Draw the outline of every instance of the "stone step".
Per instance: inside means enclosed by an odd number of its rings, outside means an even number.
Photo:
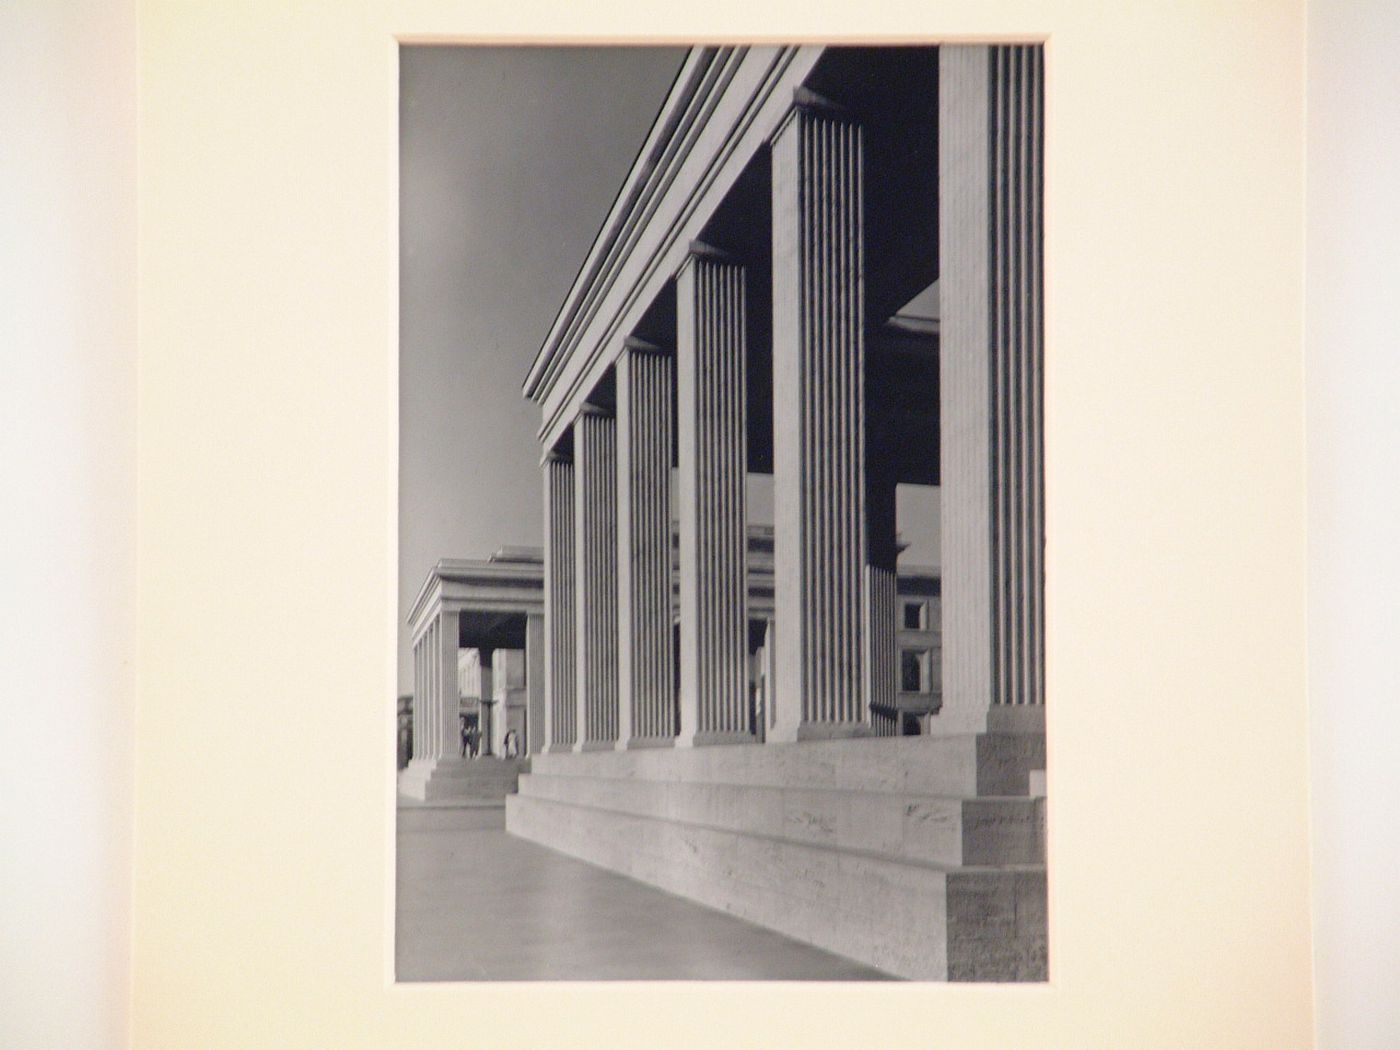
[[[617,751],[546,753],[532,756],[532,772],[551,776],[686,781],[792,788],[821,788],[944,797],[1028,796],[1032,771],[1045,769],[1044,733],[993,733],[731,745],[684,748],[647,748]]]
[[[564,776],[536,773],[519,778],[520,795],[629,814],[824,846],[835,845],[876,854],[949,865],[1039,864],[1044,862],[1041,813],[1042,800],[1020,797],[962,799],[841,789],[779,788],[758,786]]]
[[[505,760],[492,758],[468,759],[454,756],[435,760],[413,760],[399,775],[399,792],[424,801],[445,799],[482,800],[500,800],[516,790],[517,780],[524,766],[524,760]]]
[[[507,828],[511,833],[906,978],[936,980],[1042,980],[1046,977],[1044,866],[1013,868],[952,867],[586,806],[525,793],[506,798]]]

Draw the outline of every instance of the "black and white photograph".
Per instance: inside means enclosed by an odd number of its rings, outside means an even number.
[[[1045,55],[1039,43],[914,46],[402,46],[399,59],[399,528],[395,974],[397,981],[682,980],[1046,982],[1052,964],[1047,930],[1042,222]]]

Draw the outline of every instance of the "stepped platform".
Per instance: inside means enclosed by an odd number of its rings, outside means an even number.
[[[529,769],[529,759],[505,759],[489,756],[474,758],[454,757],[431,760],[413,760],[399,773],[398,788],[400,794],[421,801],[453,800],[503,803],[507,796],[517,789],[518,776]]]
[[[967,981],[1034,981],[1046,978],[1046,894],[1043,790],[1044,735],[1037,732],[993,733],[538,755],[505,805],[508,832],[751,921],[895,975],[915,979]]]

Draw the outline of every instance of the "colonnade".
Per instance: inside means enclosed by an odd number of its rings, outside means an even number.
[[[463,697],[475,697],[474,708],[495,731],[487,751],[499,755],[508,718],[522,732],[520,742],[523,753],[538,753],[545,743],[545,625],[542,564],[537,550],[503,548],[484,560],[441,559],[429,572],[409,614],[413,656],[412,757],[400,776],[400,791],[418,798],[448,797],[469,791],[467,763],[461,756],[461,719]]]
[[[457,611],[440,610],[426,624],[413,642],[414,675],[415,689],[412,710],[413,760],[430,762],[457,757],[459,732],[457,716],[458,696],[458,651],[459,621]]]
[[[675,315],[672,339],[619,339],[609,389],[586,397],[564,439],[544,451],[547,734],[549,750],[750,742],[745,481],[749,463],[746,369],[750,353],[750,261],[694,240],[673,276]],[[942,500],[943,710],[935,720],[946,731],[984,731],[1004,709],[1043,705],[1043,513],[1041,429],[1041,51],[1035,47],[948,46],[938,52],[939,447]],[[771,176],[771,349],[776,608],[762,651],[770,706],[764,721],[769,742],[893,733],[896,686],[895,472],[868,452],[866,279],[869,245],[864,227],[867,151],[861,116],[801,86],[767,142]],[[671,579],[673,452],[680,580]],[[677,689],[672,594],[677,581],[679,633]]]

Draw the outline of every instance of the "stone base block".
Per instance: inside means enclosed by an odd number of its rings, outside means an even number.
[[[903,977],[928,980],[1031,981],[1047,979],[1043,799],[1030,795],[1031,774],[1045,763],[1043,736],[966,735],[539,756],[506,804],[507,831]]]
[[[532,797],[512,796],[507,802],[507,827],[512,833],[898,975],[938,980],[946,978],[944,872],[920,868],[918,879],[901,881],[899,869],[875,858],[577,806]]]
[[[870,738],[687,748],[633,749],[581,754],[545,754],[534,757],[533,772],[550,775],[840,789],[945,797],[1029,796],[1031,772],[1045,769],[1045,743],[1043,734],[968,734],[934,736]]]
[[[520,779],[521,796],[820,846],[835,846],[910,860],[947,865],[1044,864],[1038,800],[1016,797],[963,799],[838,789],[790,788],[726,784],[553,776],[537,773]]]
[[[514,834],[905,978],[928,980],[1045,980],[1044,870],[950,869],[934,865],[895,861],[882,856],[773,839],[518,795],[507,798],[507,828]]]

